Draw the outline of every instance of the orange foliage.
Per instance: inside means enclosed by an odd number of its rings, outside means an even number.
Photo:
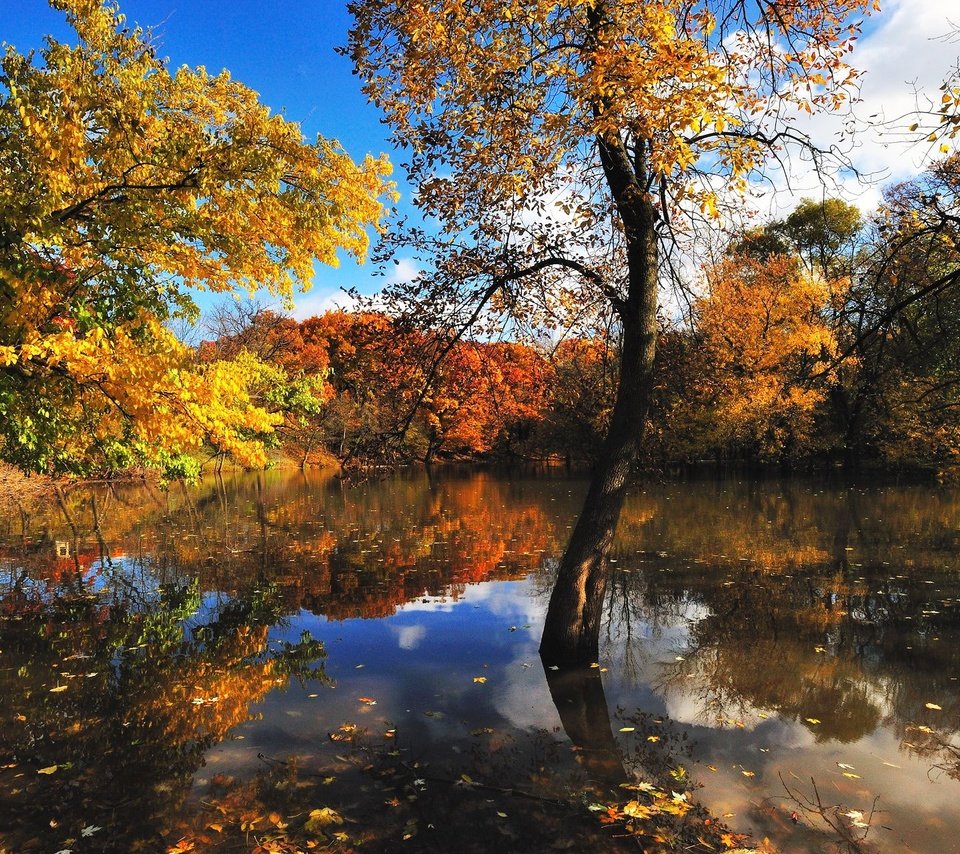
[[[836,353],[836,340],[826,315],[843,283],[830,283],[805,273],[795,258],[775,255],[763,260],[739,254],[708,269],[709,294],[697,302],[695,309],[709,365],[703,388],[717,410],[716,437],[720,445],[735,440],[756,448],[761,457],[773,457],[807,441],[812,433],[812,417],[825,396],[822,388],[808,384],[809,377]]]

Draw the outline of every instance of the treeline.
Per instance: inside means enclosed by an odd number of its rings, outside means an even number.
[[[683,321],[661,324],[656,392],[646,435],[647,464],[656,466],[708,459],[789,464],[832,462],[951,468],[960,452],[960,346],[960,303],[953,290],[936,283],[957,265],[957,231],[938,214],[935,229],[924,220],[933,207],[956,190],[960,158],[953,155],[916,180],[890,189],[878,217],[865,223],[857,208],[839,200],[804,201],[785,219],[738,235],[715,262],[704,266],[702,283]],[[590,459],[599,447],[613,402],[618,359],[616,341],[608,335],[543,340],[537,344],[452,338],[374,311],[332,312],[300,322],[267,310],[234,303],[214,316],[215,340],[199,347],[202,362],[235,360],[245,353],[283,369],[287,390],[306,381],[314,405],[304,410],[291,395],[277,438],[289,456],[305,465],[325,458],[367,463],[506,456]]]
[[[322,403],[312,412],[290,406],[275,436],[287,455],[304,465],[333,459],[348,463],[370,464],[502,456],[588,458],[600,440],[609,408],[616,351],[603,339],[563,341],[550,348],[503,341],[448,340],[381,313],[334,311],[299,322],[269,310],[234,303],[219,310],[211,323],[221,334],[200,346],[198,356],[202,362],[230,361],[245,353],[284,369],[287,386],[310,384]]]

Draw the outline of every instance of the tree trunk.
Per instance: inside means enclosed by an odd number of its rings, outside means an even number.
[[[563,666],[595,662],[598,654],[600,625],[608,575],[607,560],[625,497],[629,478],[639,456],[643,430],[653,386],[653,369],[657,332],[658,282],[658,253],[655,210],[644,187],[642,152],[630,157],[621,139],[617,136],[599,139],[601,160],[622,220],[627,244],[628,287],[626,300],[613,299],[622,324],[621,363],[617,395],[608,430],[580,515],[562,559],[548,608],[540,652],[545,661]]]

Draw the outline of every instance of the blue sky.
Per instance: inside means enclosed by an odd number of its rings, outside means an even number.
[[[335,54],[335,48],[345,43],[350,20],[344,0],[235,0],[229,3],[212,0],[122,0],[120,7],[130,23],[154,27],[160,55],[167,57],[173,67],[205,65],[211,72],[228,68],[233,77],[259,92],[262,101],[291,120],[300,122],[306,136],[312,139],[318,134],[337,139],[354,159],[386,151],[395,165],[395,179],[402,180],[401,158],[388,142],[388,129],[380,123],[378,110],[368,104],[348,59]],[[60,13],[50,9],[45,0],[0,0],[0,39],[23,52],[41,47],[44,35],[51,34],[59,40],[71,41],[73,34]],[[313,290],[297,299],[297,316],[308,316],[330,304],[342,286],[357,286],[368,292],[382,286],[383,278],[372,278],[371,264],[359,267],[345,256],[338,270],[317,265]]]

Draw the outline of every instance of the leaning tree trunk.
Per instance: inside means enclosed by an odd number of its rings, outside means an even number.
[[[619,137],[600,141],[601,160],[623,223],[627,243],[628,289],[626,300],[613,300],[622,324],[621,362],[617,395],[609,427],[580,515],[562,559],[548,608],[540,650],[545,663],[566,666],[597,661],[600,627],[608,574],[607,560],[625,497],[629,478],[639,456],[644,425],[652,392],[658,305],[656,213],[642,185],[643,169],[638,157],[630,158]]]

